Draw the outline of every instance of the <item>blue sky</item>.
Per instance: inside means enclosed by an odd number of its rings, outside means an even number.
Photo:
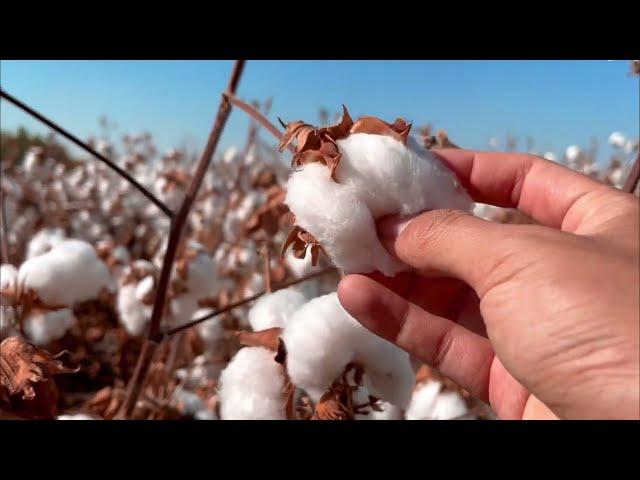
[[[561,152],[570,144],[588,145],[592,136],[603,142],[614,129],[637,138],[639,127],[639,80],[628,76],[629,66],[626,61],[266,61],[248,61],[238,94],[246,100],[274,98],[271,117],[275,124],[276,115],[286,120],[302,119],[316,123],[318,108],[323,106],[336,113],[344,102],[354,116],[369,114],[391,121],[399,115],[419,125],[430,122],[438,128],[444,128],[458,144],[471,148],[485,148],[492,135],[503,140],[508,132],[523,139],[528,135],[535,139],[535,150]],[[103,114],[119,125],[114,135],[150,131],[162,149],[185,142],[201,150],[232,66],[232,61],[1,61],[1,80],[3,88],[83,138],[99,132],[98,119]],[[3,100],[0,119],[2,129],[11,129],[22,126],[42,132],[47,130]],[[243,142],[248,121],[242,112],[233,112],[222,142],[222,147]]]

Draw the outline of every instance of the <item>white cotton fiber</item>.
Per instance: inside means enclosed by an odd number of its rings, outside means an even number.
[[[129,334],[136,336],[141,335],[150,319],[151,315],[151,307],[144,304],[137,298],[136,291],[139,285],[134,283],[121,286],[118,292],[116,304],[119,320]]]
[[[10,290],[14,290],[17,286],[17,280],[18,272],[16,268],[11,264],[2,264],[0,267],[0,291]],[[0,305],[11,305],[14,303],[13,298],[0,293]]]
[[[431,414],[431,418],[435,420],[448,420],[461,417],[468,413],[468,408],[463,398],[456,391],[446,391],[439,394],[436,402]]]
[[[454,174],[444,167],[434,154],[421,147],[410,137],[408,147],[390,136],[359,133],[337,141],[342,157],[336,171],[336,182],[329,177],[329,168],[318,163],[306,164],[291,174],[287,187],[286,203],[295,215],[297,224],[315,237],[338,267],[349,272],[367,273],[376,270],[390,276],[408,268],[390,256],[379,241],[376,233],[375,220],[390,214],[407,215],[438,208],[453,208],[469,211],[472,205],[470,198],[457,181]]]
[[[414,378],[408,354],[392,344],[376,336],[364,328],[343,309],[338,300],[336,292],[312,299],[296,311],[287,323],[282,335],[287,352],[287,368],[293,383],[307,391],[314,401],[318,401],[320,397],[343,372],[347,364],[353,361],[363,365],[365,373],[365,385],[372,395],[402,407],[408,402],[414,382]]]
[[[415,384],[415,376],[412,369],[408,353],[389,342],[373,334],[363,327],[360,331],[360,338],[354,358],[355,361],[365,365],[366,374],[364,378],[364,384],[372,395],[390,402],[402,408],[406,407],[411,397],[411,392]]]
[[[287,321],[293,313],[305,303],[306,299],[300,292],[290,289],[285,289],[261,296],[249,311],[248,316],[249,322],[253,330],[256,331],[277,327],[284,327]]]
[[[76,414],[60,415],[56,417],[56,420],[99,420],[99,419],[83,413],[78,413]]]
[[[220,376],[220,384],[219,395],[221,419],[226,420],[278,420],[286,418],[285,409],[284,391],[285,381],[281,365],[275,362],[273,352],[261,347],[246,347],[239,350]]]
[[[19,282],[23,283],[25,287],[35,292],[45,304],[70,306],[76,303],[96,298],[103,288],[110,288],[112,284],[112,278],[106,265],[97,256],[96,252],[90,244],[77,240],[65,240],[48,252],[28,260],[22,264],[19,270]]]
[[[436,403],[437,399],[442,387],[441,383],[437,381],[427,381],[417,386],[412,395],[411,400],[406,412],[406,420],[426,420],[431,419],[431,414]]]
[[[287,324],[282,336],[287,352],[287,370],[293,383],[307,392],[316,403],[338,376],[342,374],[344,367],[353,359],[357,324],[340,305],[336,294],[329,294],[312,300],[297,310]]]
[[[71,309],[65,308],[51,311],[33,311],[24,321],[24,329],[26,334],[30,341],[36,345],[45,345],[52,341],[57,340],[63,337],[69,328],[75,324],[76,320]]]
[[[67,238],[64,232],[61,228],[52,229],[46,228],[45,229],[39,230],[31,239],[28,244],[26,258],[29,259],[33,258],[48,252]]]
[[[409,420],[447,420],[461,417],[468,413],[468,409],[464,400],[458,392],[454,391],[442,391],[442,383],[430,380],[418,386],[413,393],[410,404],[407,410],[406,417]]]

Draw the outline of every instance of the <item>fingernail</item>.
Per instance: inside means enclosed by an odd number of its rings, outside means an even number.
[[[418,214],[407,216],[402,217],[396,216],[384,218],[378,223],[378,234],[381,239],[386,242],[394,241],[411,222]]]

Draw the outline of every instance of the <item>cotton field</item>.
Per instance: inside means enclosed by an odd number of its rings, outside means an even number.
[[[79,420],[119,419],[274,420],[436,420],[496,418],[490,408],[448,379],[399,348],[365,329],[340,306],[335,289],[343,273],[381,272],[389,277],[408,268],[389,254],[377,238],[374,221],[391,214],[409,215],[430,209],[455,208],[504,224],[532,221],[516,211],[474,203],[454,175],[441,164],[432,149],[457,146],[444,132],[410,125],[401,119],[353,118],[345,106],[333,125],[319,128],[303,122],[289,122],[277,139],[261,120],[270,114],[268,103],[249,105],[251,121],[245,144],[214,153],[209,164],[181,148],[159,153],[151,135],[126,135],[121,140],[93,139],[86,145],[134,177],[141,187],[173,213],[171,217],[116,171],[90,154],[62,162],[48,146],[32,146],[20,157],[7,148],[2,161],[2,264],[0,274],[2,360],[13,374],[3,367],[0,395],[0,418]],[[613,130],[607,139],[616,154],[607,159],[597,158],[587,145],[569,144],[564,151],[532,152],[621,189],[638,154],[638,139]],[[222,101],[221,111],[248,105],[235,97],[231,87]],[[489,139],[487,149],[500,148],[497,137]]]

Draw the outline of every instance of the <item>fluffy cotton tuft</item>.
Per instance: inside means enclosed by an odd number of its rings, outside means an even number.
[[[6,290],[13,289],[17,286],[16,284],[18,275],[18,271],[13,265],[9,264],[2,264],[0,267],[0,291]],[[0,305],[10,305],[13,303],[10,298],[0,294]]]
[[[376,336],[364,328],[343,309],[338,300],[336,292],[313,299],[297,310],[286,325],[282,335],[287,351],[287,370],[294,384],[306,391],[316,403],[322,395],[343,372],[348,363],[355,361],[363,365],[365,372],[365,385],[372,395],[402,407],[408,402],[414,382],[414,377],[408,354],[390,343]]]
[[[441,392],[442,384],[437,381],[427,381],[417,387],[413,393],[410,404],[407,409],[406,416],[406,420],[446,420],[460,417],[468,413],[468,409],[464,400],[456,391],[449,391]]]
[[[81,413],[76,413],[78,414],[74,414],[60,415],[56,417],[56,420],[98,420],[98,419],[87,414]]]
[[[39,231],[32,237],[28,244],[26,258],[30,259],[46,253],[58,245],[67,238],[64,232],[61,228],[50,229],[46,228]]]
[[[246,347],[239,350],[220,376],[220,387],[219,394],[221,419],[226,420],[275,420],[286,419],[284,393],[285,380],[282,368],[274,359],[274,352],[268,350],[261,347]]]
[[[139,284],[128,284],[120,287],[117,297],[116,306],[120,322],[129,334],[135,336],[141,335],[150,319],[152,308],[146,305],[141,302],[136,294]]]
[[[36,311],[31,313],[24,321],[24,329],[27,336],[31,342],[37,345],[45,345],[64,336],[68,329],[75,325],[76,319],[72,310],[67,308],[50,311]]]
[[[110,273],[106,265],[98,257],[92,246],[85,242],[77,240],[65,240],[50,251],[44,254],[28,260],[22,264],[19,270],[19,282],[29,289],[35,291],[44,304],[70,306],[76,303],[96,298],[103,288],[111,289],[112,281]]]
[[[611,133],[608,139],[609,144],[610,144],[615,147],[619,148],[623,148],[626,142],[626,139],[624,135],[620,132],[615,132]]]
[[[576,145],[572,145],[567,148],[565,154],[569,162],[574,162],[577,160],[581,153],[581,151],[580,147]]]
[[[389,277],[407,268],[407,266],[392,258],[380,242],[376,233],[375,221],[383,216],[393,214],[408,215],[431,209],[442,208],[471,209],[472,203],[469,197],[458,183],[453,173],[443,166],[434,154],[421,147],[410,137],[407,147],[390,136],[359,133],[337,141],[342,158],[336,172],[337,183],[330,178],[330,171],[326,166],[316,163],[307,164],[291,174],[287,187],[286,203],[295,215],[297,224],[315,237],[338,267],[350,272],[368,273],[377,269]]]
[[[254,331],[264,330],[269,328],[280,327],[285,327],[287,321],[295,311],[303,305],[306,301],[305,297],[300,292],[290,289],[283,289],[270,294],[266,294],[259,298],[253,307],[249,310],[248,317],[250,325]]]

